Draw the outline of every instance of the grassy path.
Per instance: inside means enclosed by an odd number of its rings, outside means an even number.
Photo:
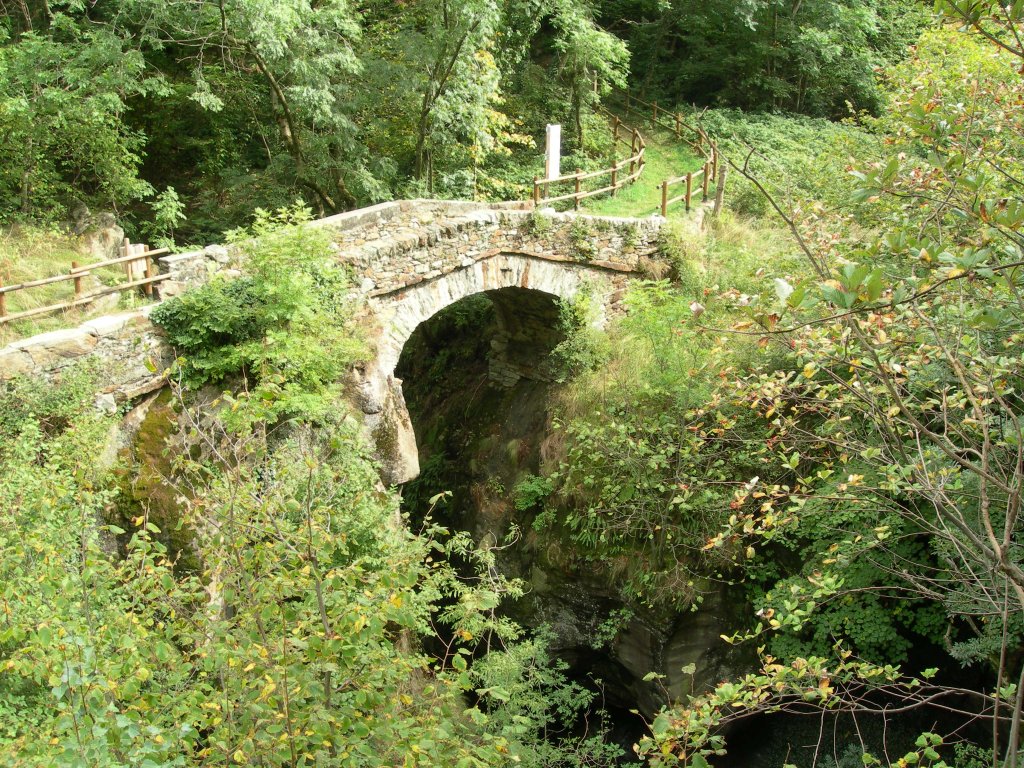
[[[643,217],[660,212],[661,194],[661,184],[664,179],[700,169],[704,163],[687,144],[676,139],[672,133],[658,129],[651,130],[649,126],[639,126],[646,142],[646,164],[642,175],[634,184],[621,190],[613,197],[606,195],[585,200],[580,207],[583,212],[597,215]],[[684,203],[678,203],[669,208],[669,218],[685,215]],[[670,194],[674,196],[680,193],[680,188],[673,188]],[[695,199],[699,199],[699,191],[695,191]]]

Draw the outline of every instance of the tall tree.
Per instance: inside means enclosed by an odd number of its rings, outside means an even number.
[[[78,198],[88,203],[117,208],[148,193],[151,188],[137,177],[144,138],[129,128],[124,120],[128,98],[160,87],[158,79],[147,79],[143,57],[130,38],[104,24],[89,24],[77,2],[52,2],[41,6],[4,2],[0,16],[0,212],[18,211],[23,215],[43,216],[58,215]]]
[[[194,81],[193,100],[207,110],[218,111],[230,95],[223,90],[226,85],[258,89],[276,127],[276,142],[267,146],[271,167],[280,181],[304,192],[321,212],[337,212],[358,202],[346,179],[366,160],[357,145],[357,133],[348,113],[347,88],[361,67],[355,46],[361,34],[357,16],[347,0],[328,0],[324,2],[251,0],[236,2],[161,3],[150,0],[126,0],[128,22],[151,47],[164,50],[171,58],[191,66]]]

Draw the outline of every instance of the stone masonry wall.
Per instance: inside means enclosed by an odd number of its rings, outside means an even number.
[[[656,249],[661,219],[617,219],[547,211],[498,210],[478,209],[454,218],[440,218],[430,206],[425,205],[386,238],[366,240],[363,231],[339,233],[335,240],[340,259],[354,268],[361,280],[360,291],[375,297],[413,286],[470,265],[476,261],[502,253],[524,254],[551,261],[584,265],[596,269],[624,272],[636,272],[639,258]]]
[[[164,371],[173,361],[173,352],[166,343],[160,330],[149,321],[148,316],[154,304],[141,310],[100,317],[84,323],[76,328],[53,331],[15,342],[0,350],[0,384],[22,374],[57,379],[68,366],[85,361],[96,366],[103,386],[97,394],[97,405],[112,410],[117,402],[134,399],[164,385]]]

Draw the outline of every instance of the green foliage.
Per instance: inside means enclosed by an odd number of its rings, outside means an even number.
[[[480,699],[479,708],[488,713],[493,732],[502,734],[510,743],[510,754],[517,765],[551,768],[581,766],[615,766],[623,753],[620,747],[605,742],[606,726],[602,723],[593,734],[581,737],[571,735],[571,725],[584,715],[596,698],[596,693],[568,680],[565,674],[567,663],[552,658],[548,647],[555,638],[548,628],[541,627],[534,637],[488,654],[473,665],[470,678]]]
[[[173,186],[169,186],[158,195],[152,203],[153,217],[153,232],[159,238],[153,243],[159,247],[174,247],[174,229],[186,220],[185,206]]]
[[[721,564],[700,554],[704,544],[721,523],[722,510],[728,506],[731,487],[757,465],[756,442],[745,452],[741,444],[752,427],[741,420],[743,415],[717,406],[691,410],[663,401],[660,413],[652,403],[640,413],[628,407],[612,406],[585,421],[579,419],[565,427],[567,450],[557,476],[560,512],[551,522],[575,545],[575,555],[604,568],[621,558],[627,571],[620,587],[627,596],[645,603],[686,609],[699,602],[703,578]]]
[[[394,523],[397,498],[382,491],[355,424],[342,418],[294,427],[269,443],[264,430],[236,433],[226,408],[191,415],[194,442],[218,451],[179,454],[170,481],[181,487],[181,519],[192,522],[201,573],[175,574],[158,529],[144,512],[121,527],[101,522],[117,492],[115,478],[93,458],[104,453],[114,420],[94,410],[81,387],[67,384],[49,398],[29,387],[17,391],[31,405],[0,453],[0,592],[7,615],[0,629],[0,763],[24,765],[179,765],[242,764],[257,758],[267,765],[295,765],[298,758],[330,765],[394,766],[404,764],[505,765],[512,755],[524,765],[611,765],[620,750],[561,732],[594,697],[566,679],[564,666],[550,659],[545,634],[525,640],[520,629],[497,611],[502,597],[521,594],[521,586],[495,575],[493,550],[475,548],[468,536],[430,528],[431,539],[415,537]],[[445,624],[449,653],[433,662],[416,650],[412,638]],[[430,562],[439,553],[474,564],[472,578],[462,578],[445,562]],[[129,540],[123,559],[111,544],[115,535]],[[255,401],[239,401],[238,410],[263,411]]]
[[[159,89],[158,80],[147,77],[143,56],[128,41],[106,24],[78,24],[75,3],[57,2],[48,11],[46,19],[35,28],[30,20],[3,12],[0,21],[0,217],[16,213],[47,219],[59,218],[76,199],[107,207],[119,207],[152,192],[150,185],[138,177],[145,138],[126,124],[127,98]]]
[[[597,247],[594,241],[595,233],[586,219],[578,218],[573,220],[569,230],[569,239],[575,257],[583,261],[589,261],[596,255]]]
[[[55,436],[63,433],[74,421],[76,416],[85,411],[92,405],[99,376],[97,371],[87,365],[75,365],[62,370],[58,385],[42,379],[27,377],[18,377],[0,387],[0,455],[15,448],[19,434],[26,423],[32,423],[45,435]]]
[[[541,209],[536,209],[530,212],[530,217],[526,220],[525,224],[531,234],[541,236],[549,233],[553,230],[554,222],[552,216]]]
[[[976,665],[979,682],[973,693],[1019,721],[1018,676],[1024,590],[1020,540],[1021,315],[1018,267],[1024,214],[1015,201],[1021,132],[1019,114],[995,106],[1021,98],[1021,79],[1005,77],[1024,57],[1015,44],[1024,16],[988,3],[941,3],[938,7],[982,36],[945,30],[925,39],[921,61],[896,72],[921,74],[891,79],[893,112],[883,119],[891,134],[889,156],[853,171],[860,208],[852,218],[827,217],[806,208],[778,205],[812,273],[794,281],[769,273],[760,295],[735,304],[747,315],[734,330],[761,332],[763,344],[787,357],[777,370],[756,369],[734,381],[737,401],[769,423],[767,462],[791,471],[777,482],[737,489],[729,521],[708,545],[728,551],[746,542],[745,557],[766,573],[785,571],[787,548],[799,559],[799,573],[778,580],[763,596],[755,629],[742,637],[778,647],[786,659],[767,658],[762,670],[663,716],[646,748],[696,763],[724,747],[715,730],[730,719],[723,709],[784,711],[797,697],[823,710],[861,711],[864,691],[880,691],[906,708],[918,708],[927,696],[949,694],[936,667],[906,678],[888,663],[906,647],[907,630],[944,642],[957,662]],[[942,736],[925,733],[896,765],[941,765]],[[992,740],[977,747],[1001,765],[1019,761],[1019,744],[1001,739],[997,722]],[[835,657],[828,665],[792,643],[794,631],[821,644],[835,636]],[[790,690],[790,681],[810,670],[812,679]],[[881,658],[857,661],[853,649]]]
[[[705,577],[724,564],[718,553],[701,554],[705,544],[726,518],[733,487],[757,474],[765,475],[763,425],[746,411],[730,403],[720,375],[741,364],[748,351],[693,328],[689,296],[665,282],[637,284],[626,297],[630,313],[615,327],[608,363],[595,372],[579,377],[562,399],[560,428],[564,445],[558,470],[548,478],[557,489],[534,525],[573,544],[573,555],[604,571],[630,599],[646,604],[688,609],[699,603]]]
[[[613,87],[625,87],[629,53],[626,44],[595,24],[589,4],[569,0],[557,0],[551,4],[551,22],[556,31],[553,46],[560,59],[559,69],[567,83],[570,95],[570,105],[577,147],[586,151],[588,141],[584,116],[599,102],[600,95]]]
[[[634,78],[671,100],[734,106],[752,110],[797,112],[816,116],[843,117],[862,110],[879,111],[883,100],[875,81],[874,69],[903,57],[927,19],[923,5],[906,0],[871,2],[864,0],[817,0],[786,5],[758,0],[737,3],[724,0],[651,3],[640,0],[604,0],[601,14],[609,20],[630,19],[629,36],[634,56]],[[663,54],[670,44],[673,55]]]
[[[595,327],[597,309],[593,297],[586,291],[582,291],[570,301],[562,301],[559,305],[559,321],[565,337],[550,353],[561,370],[560,379],[562,381],[599,367],[607,358],[608,352],[607,339],[601,331]]]
[[[553,484],[549,479],[529,473],[517,482],[513,490],[513,502],[516,509],[520,511],[528,511],[541,505],[554,489]]]
[[[267,408],[266,417],[302,413],[310,416],[327,412],[331,393],[336,392],[346,367],[364,352],[348,323],[349,311],[346,305],[347,279],[341,268],[332,265],[327,233],[305,225],[309,212],[297,209],[274,213],[258,212],[253,228],[232,233],[229,238],[245,260],[246,277],[216,280],[161,305],[153,312],[152,319],[166,330],[169,340],[183,356],[178,366],[185,383],[194,387],[240,373],[253,379],[252,396]]]
[[[742,112],[734,109],[711,109],[692,116],[716,139],[723,154],[734,159],[743,158],[760,183],[787,205],[822,206],[832,210],[850,210],[851,194],[846,171],[853,158],[866,163],[881,155],[883,140],[877,134],[849,121],[838,123],[818,118]],[[762,192],[739,174],[730,173],[727,182],[727,200],[730,207],[741,215],[763,216],[771,210]]]

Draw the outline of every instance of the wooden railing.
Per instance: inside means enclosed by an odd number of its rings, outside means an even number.
[[[696,150],[699,154],[708,159],[714,144],[701,126],[692,124],[685,114],[672,111],[659,106],[657,101],[648,102],[636,96],[627,90],[622,95],[624,110],[651,122],[652,126],[657,126],[674,133],[676,138],[688,144]]]
[[[152,295],[154,284],[168,278],[167,274],[155,274],[153,257],[168,253],[166,248],[150,250],[144,245],[132,244],[126,239],[120,250],[125,254],[120,257],[86,265],[80,265],[74,261],[68,273],[6,286],[0,282],[0,324],[35,316],[64,310],[89,303],[102,296],[140,287],[148,297]],[[74,298],[66,301],[12,313],[7,311],[7,295],[18,292],[66,281],[73,281]],[[119,264],[123,265],[128,281],[86,293],[83,288],[83,280],[91,275],[93,271]]]
[[[671,111],[659,106],[657,101],[647,102],[626,90],[622,96],[625,111],[633,113],[650,120],[653,126],[657,126],[674,133],[676,138],[690,145],[705,161],[702,168],[694,172],[663,180],[662,185],[661,215],[666,217],[669,206],[684,200],[686,211],[690,211],[694,184],[699,182],[703,201],[708,199],[710,185],[723,183],[719,176],[719,154],[717,144],[699,124],[694,125],[681,113]],[[673,187],[685,183],[685,192],[674,197],[669,197],[669,190]]]
[[[686,213],[690,211],[694,185],[699,183],[703,202],[708,199],[710,184],[717,178],[718,170],[718,155],[717,148],[713,148],[710,158],[706,160],[702,168],[694,172],[690,172],[680,176],[663,180],[661,187],[661,216],[666,217],[669,206],[684,200]],[[681,194],[674,197],[669,197],[669,191],[672,187],[685,184],[685,191]]]
[[[578,210],[582,199],[608,193],[614,196],[618,189],[637,180],[644,170],[646,144],[638,129],[626,127],[618,117],[612,116],[613,151],[617,152],[620,143],[628,145],[630,149],[629,157],[616,161],[608,168],[587,172],[579,171],[575,173],[550,179],[534,178],[533,193],[533,201],[536,206],[542,202],[551,203],[572,200],[574,208]],[[549,196],[549,185],[563,184],[569,182],[573,183],[573,192],[552,197]],[[609,176],[609,184],[590,190],[583,190],[583,182],[604,176]],[[628,166],[628,173],[620,178],[620,172]]]

